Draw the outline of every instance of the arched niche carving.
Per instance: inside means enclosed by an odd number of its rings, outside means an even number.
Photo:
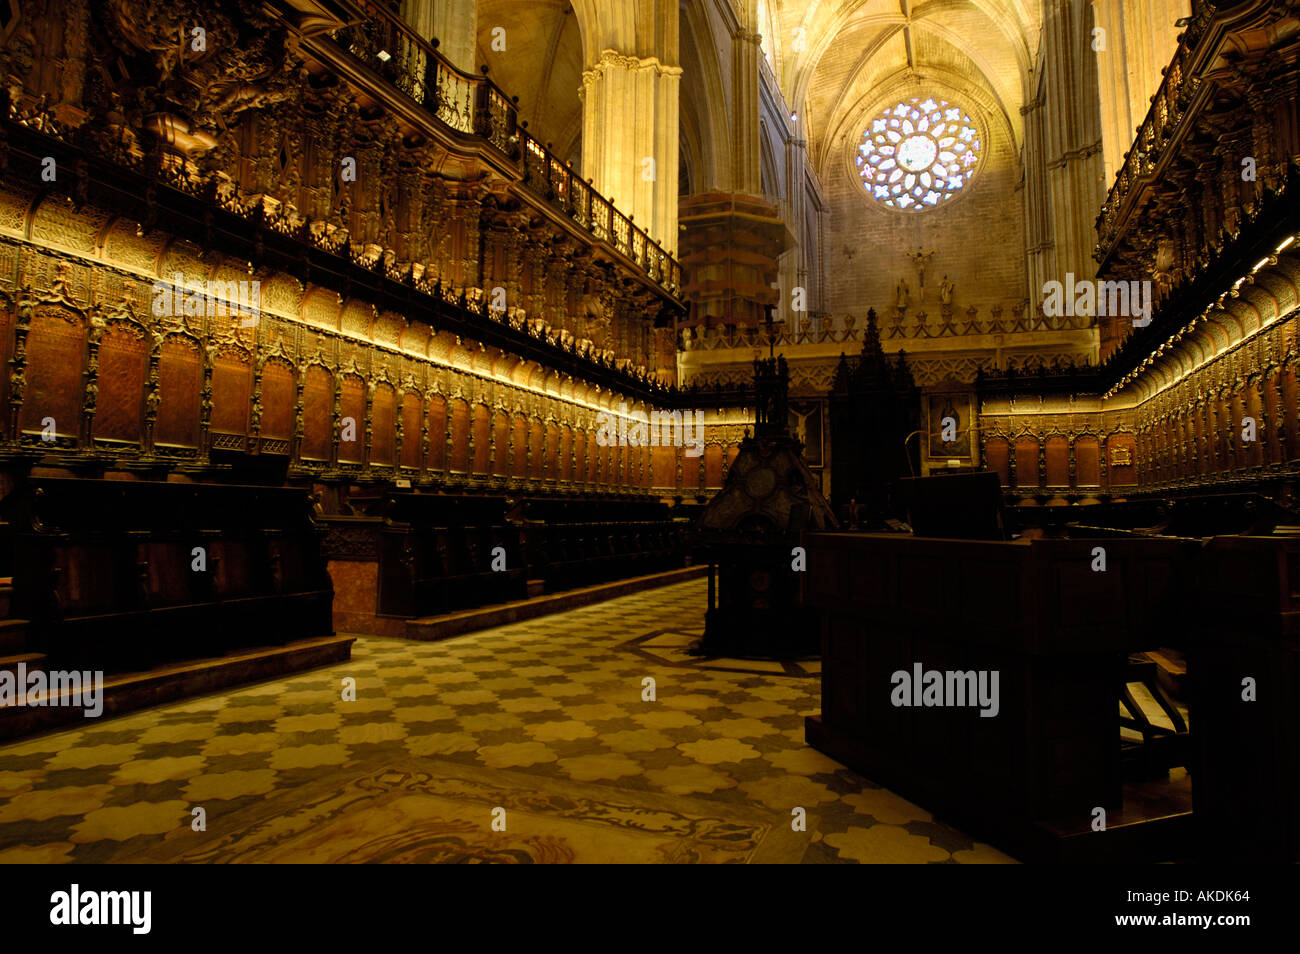
[[[75,441],[79,438],[84,394],[83,374],[86,360],[86,323],[82,313],[61,305],[37,305],[26,340],[24,380],[18,383],[23,401],[19,418],[19,430],[23,433],[41,433],[46,419],[52,419],[55,436]]]
[[[723,483],[723,447],[718,444],[708,444],[705,449],[705,485],[707,489],[721,488]]]
[[[144,431],[145,391],[148,374],[151,338],[142,325],[132,320],[110,320],[100,339],[98,353],[99,362],[97,412],[94,419],[93,432],[96,440],[140,444]]]
[[[987,440],[984,450],[985,456],[985,465],[988,470],[997,473],[1004,489],[1009,488],[1011,484],[1010,475],[1010,445],[1007,439],[1003,437],[994,437]]]
[[[333,376],[329,368],[320,363],[312,363],[307,366],[303,375],[303,431],[299,454],[302,459],[315,462],[328,462],[331,455],[331,431],[333,419]]]
[[[457,397],[449,403],[452,436],[451,457],[449,468],[451,472],[461,474],[468,473],[470,468],[469,451],[470,420],[471,416],[470,407],[466,399]]]
[[[396,396],[393,386],[385,380],[376,383],[371,402],[371,421],[372,431],[370,460],[373,464],[394,465],[395,440]]]
[[[203,382],[202,359],[197,340],[190,336],[181,334],[168,334],[159,346],[159,387],[160,401],[154,441],[156,447],[163,446],[198,449],[200,434],[200,398]]]
[[[422,398],[418,390],[407,390],[402,394],[400,413],[403,439],[401,448],[400,463],[402,467],[418,468],[420,464],[422,429]]]
[[[428,448],[426,458],[427,469],[443,471],[447,469],[446,441],[447,413],[447,403],[444,395],[432,392],[428,399]]]
[[[1098,436],[1089,434],[1077,437],[1074,444],[1076,463],[1076,485],[1080,488],[1097,488],[1101,486],[1100,450]]]
[[[1053,488],[1067,488],[1070,484],[1069,461],[1069,439],[1060,433],[1047,436],[1044,443],[1044,449],[1046,473],[1046,486]]]
[[[491,439],[491,429],[490,412],[487,406],[481,403],[476,403],[473,407],[473,422],[474,450],[473,473],[478,474],[487,474],[490,465]]]
[[[307,292],[303,299],[301,317],[305,323],[314,327],[334,331],[340,330],[340,306],[337,293],[328,289],[317,287]]]
[[[253,356],[249,350],[236,342],[230,341],[220,343],[213,358],[212,371],[213,407],[210,428],[213,433],[213,447],[244,450],[244,440],[249,431],[251,402],[253,387]]]
[[[338,461],[349,463],[360,463],[364,461],[365,443],[364,423],[366,418],[365,411],[366,390],[363,378],[358,373],[348,372],[343,375],[339,383],[341,421],[338,448]]]
[[[272,453],[288,453],[288,442],[293,433],[296,392],[295,377],[293,367],[287,359],[278,356],[265,360],[261,372],[261,399],[262,409],[260,434],[263,444],[262,451]]]
[[[559,463],[557,477],[567,483],[573,480],[573,430],[568,424],[562,424],[560,428],[559,451]]]

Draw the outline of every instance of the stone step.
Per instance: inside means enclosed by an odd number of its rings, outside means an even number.
[[[318,667],[336,665],[349,660],[355,636],[335,635],[300,640],[282,645],[238,650],[225,655],[170,664],[146,671],[111,675],[105,679],[103,686],[103,718],[235,686],[272,679]],[[17,738],[71,723],[82,724],[86,713],[76,706],[10,706],[0,706],[0,740]]]
[[[28,644],[28,621],[21,619],[0,619],[0,654],[12,654],[26,651]]]
[[[687,567],[529,598],[509,603],[489,605],[442,615],[408,620],[406,626],[406,638],[424,641],[436,641],[465,633],[549,615],[658,587],[676,584],[706,576],[709,568],[705,565]]]
[[[0,655],[0,672],[17,673],[19,664],[25,664],[28,672],[44,669],[43,665],[46,655],[41,653],[17,653],[8,655]]]

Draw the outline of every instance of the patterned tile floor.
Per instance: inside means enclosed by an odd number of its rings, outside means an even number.
[[[162,859],[179,832],[189,832],[193,806],[203,806],[210,828],[256,810],[260,803],[356,774],[365,765],[451,763],[461,769],[546,785],[681,802],[789,819],[793,806],[805,807],[810,822],[795,853],[805,863],[868,862],[1008,862],[1008,857],[931,818],[926,812],[825,757],[803,742],[803,717],[819,709],[816,664],[785,667],[695,660],[684,653],[684,645],[701,631],[706,582],[697,580],[434,644],[363,636],[346,664],[166,706],[0,747],[0,862],[93,862]],[[656,702],[641,701],[646,676],[655,679]],[[355,678],[356,701],[341,698],[344,677]]]

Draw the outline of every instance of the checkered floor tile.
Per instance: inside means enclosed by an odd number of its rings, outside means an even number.
[[[815,663],[787,667],[686,659],[677,644],[701,631],[706,582],[697,580],[434,644],[361,636],[347,664],[207,696],[0,747],[0,862],[147,860],[203,809],[209,828],[255,803],[383,759],[434,759],[528,776],[730,804],[785,815],[803,806],[811,819],[803,862],[1005,862],[1011,859],[933,819],[924,811],[813,750],[803,742],[803,718],[819,709]],[[654,702],[644,699],[646,679],[654,679]]]

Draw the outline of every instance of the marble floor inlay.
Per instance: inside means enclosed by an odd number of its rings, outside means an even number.
[[[743,660],[696,660],[683,647],[701,632],[707,582],[696,580],[433,644],[362,635],[346,663],[0,746],[0,862],[222,861],[791,862],[1010,862],[1010,858],[932,818],[928,813],[805,745],[803,718],[819,709],[816,663],[759,665]],[[806,818],[806,831],[791,826],[798,808]]]

